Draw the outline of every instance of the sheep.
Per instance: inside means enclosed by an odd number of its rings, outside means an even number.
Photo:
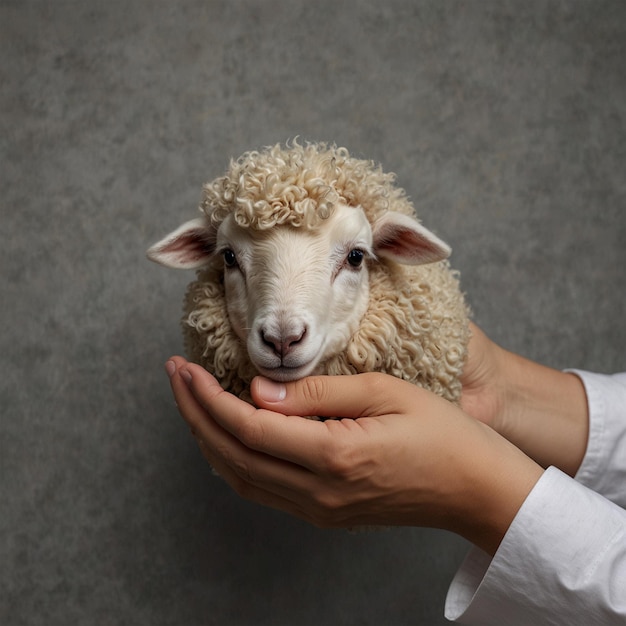
[[[183,333],[187,356],[213,373],[225,389],[249,400],[249,383],[258,374],[284,382],[315,374],[344,375],[373,371],[385,372],[425,388],[457,404],[461,393],[460,377],[466,359],[469,336],[469,310],[459,286],[459,275],[449,265],[450,247],[421,225],[404,190],[395,185],[395,177],[373,162],[352,157],[346,149],[327,143],[294,142],[247,152],[231,162],[226,174],[204,185],[199,217],[186,222],[148,249],[148,258],[171,268],[197,269],[197,278],[188,287],[184,300]]]

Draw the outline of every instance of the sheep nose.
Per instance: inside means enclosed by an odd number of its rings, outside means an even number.
[[[290,353],[303,339],[307,331],[306,326],[296,330],[277,333],[273,333],[269,330],[261,329],[260,333],[263,343],[269,347],[282,359]]]

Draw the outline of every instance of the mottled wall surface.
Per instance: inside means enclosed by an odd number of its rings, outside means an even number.
[[[622,320],[626,282],[626,6],[624,2],[444,2],[345,0],[32,1],[0,1],[0,555],[0,624],[198,624],[441,624],[446,589],[468,545],[448,533],[424,529],[399,529],[363,534],[321,530],[241,500],[209,471],[173,404],[162,363],[182,348],[178,323],[182,294],[193,273],[167,271],[144,260],[144,248],[196,212],[202,182],[222,173],[231,155],[293,137],[335,142],[396,172],[425,224],[449,243],[477,322],[504,346],[554,367],[577,367],[606,372],[626,369],[626,331]]]

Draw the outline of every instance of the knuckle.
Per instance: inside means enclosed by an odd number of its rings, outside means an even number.
[[[355,465],[355,453],[354,448],[349,441],[345,441],[331,440],[322,453],[323,457],[322,462],[326,472],[330,477],[340,480],[348,480]]]
[[[388,375],[377,372],[369,372],[363,374],[361,379],[366,390],[367,388],[373,396],[382,391],[384,393],[388,392],[389,386],[391,384],[396,380]]]
[[[253,482],[253,477],[248,463],[234,454],[231,448],[225,445],[226,446],[221,446],[216,449],[216,455],[220,458],[222,463],[226,465],[237,478],[239,482],[249,484]]]
[[[341,507],[342,503],[337,494],[332,489],[326,489],[315,495],[315,503],[318,513],[323,514],[326,519],[330,517]]]
[[[237,436],[242,443],[248,448],[254,450],[258,450],[262,449],[267,439],[265,429],[262,423],[256,420],[249,418],[242,422],[237,433]]]
[[[334,528],[342,525],[342,521],[344,517],[343,513],[346,505],[343,497],[340,496],[331,489],[326,489],[314,495],[310,514],[310,518],[315,526],[322,528]]]
[[[229,447],[225,445],[215,445],[213,448],[213,452],[212,456],[218,458],[224,464],[230,467],[233,463],[232,453]]]
[[[346,458],[340,455],[336,455],[332,456],[328,454],[325,463],[327,474],[335,480],[344,481],[349,480],[351,472],[353,466],[350,463]]]
[[[326,386],[322,377],[313,376],[302,379],[302,393],[306,405],[310,407],[313,412],[317,412],[318,407],[322,404],[326,396],[327,392]]]
[[[254,491],[252,486],[249,482],[237,475],[235,475],[230,479],[229,483],[231,487],[239,497],[243,498],[247,500],[252,500]]]
[[[233,468],[238,477],[248,485],[252,484],[254,481],[249,465],[245,461],[239,460],[235,460],[233,464]]]

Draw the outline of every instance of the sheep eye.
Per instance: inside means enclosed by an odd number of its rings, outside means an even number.
[[[364,252],[359,249],[354,249],[349,252],[347,257],[347,261],[351,267],[356,268],[360,267],[363,261],[364,257]]]
[[[237,266],[237,261],[235,253],[230,249],[225,249],[222,253],[224,260],[225,265],[228,269]]]

